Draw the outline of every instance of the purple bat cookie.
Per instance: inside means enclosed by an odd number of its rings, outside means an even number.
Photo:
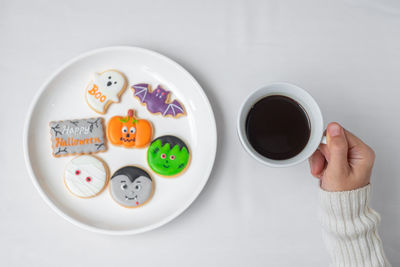
[[[140,83],[142,84],[136,84],[131,87],[134,93],[134,96],[138,98],[141,102],[146,104],[148,110],[152,113],[160,113],[164,116],[171,116],[176,117],[180,115],[185,115],[185,112],[183,106],[179,101],[175,100],[168,102],[169,94],[170,96],[170,91],[165,90],[161,85],[158,85],[156,89],[153,92],[150,84]]]

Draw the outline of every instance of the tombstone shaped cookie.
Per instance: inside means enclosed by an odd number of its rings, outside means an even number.
[[[106,149],[105,139],[103,127],[103,120],[100,116],[96,118],[82,119],[59,121],[53,121],[49,123],[53,155],[56,157],[77,154],[89,154],[93,153],[104,152]]]

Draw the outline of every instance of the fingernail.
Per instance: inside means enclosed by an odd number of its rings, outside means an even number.
[[[331,124],[328,129],[328,132],[330,136],[335,137],[333,136],[338,136],[340,135],[342,131],[342,127],[341,127],[337,124]]]

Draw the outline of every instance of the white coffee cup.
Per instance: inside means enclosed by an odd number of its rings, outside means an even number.
[[[316,150],[321,142],[325,144],[325,138],[323,137],[324,129],[322,113],[318,105],[311,95],[303,89],[293,84],[281,82],[277,82],[265,86],[255,91],[248,96],[240,108],[237,124],[238,135],[243,146],[248,153],[254,158],[260,162],[271,167],[288,167],[299,163],[309,158]],[[247,138],[245,125],[247,116],[253,105],[263,98],[272,95],[282,95],[291,98],[300,104],[306,112],[308,116],[310,125],[310,134],[309,141],[301,152],[295,156],[291,158],[283,160],[276,160],[265,157],[256,151],[249,142]]]

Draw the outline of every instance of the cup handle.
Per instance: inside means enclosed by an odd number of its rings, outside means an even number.
[[[321,144],[327,144],[327,139],[325,135],[324,135],[321,140]]]

